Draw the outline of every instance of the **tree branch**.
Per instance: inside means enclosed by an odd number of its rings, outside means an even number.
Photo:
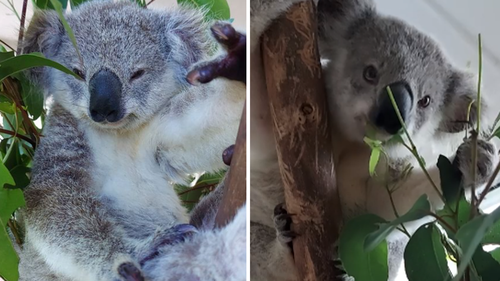
[[[327,109],[325,91],[317,44],[317,28],[314,4],[308,1],[296,5],[270,27],[263,37],[262,52],[271,112],[273,120],[281,175],[285,188],[286,207],[289,213],[294,214],[292,228],[299,236],[294,239],[293,245],[295,262],[300,275],[299,280],[336,280],[340,273],[333,263],[334,243],[338,238],[341,218],[339,198],[337,193]]]

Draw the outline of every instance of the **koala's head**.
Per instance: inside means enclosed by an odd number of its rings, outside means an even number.
[[[328,62],[325,71],[331,113],[338,126],[349,140],[362,142],[369,128],[374,128],[378,139],[385,140],[398,133],[402,128],[386,89],[390,87],[402,117],[412,137],[424,141],[443,136],[447,133],[456,133],[467,129],[470,123],[476,120],[477,104],[473,103],[470,112],[469,124],[466,123],[468,108],[476,96],[477,88],[474,77],[454,68],[449,62],[432,39],[400,20],[378,14],[375,9],[373,1],[363,0],[350,1],[344,0],[330,1],[324,0],[319,2],[318,10],[320,14],[320,53]]]
[[[56,13],[52,11],[40,11],[36,12],[27,31],[23,49],[24,53],[39,52],[72,70],[82,78],[80,79],[51,68],[33,69],[29,76],[60,104],[78,118],[102,129],[130,129],[143,123],[168,104],[170,98],[179,93],[182,88],[188,86],[185,77],[190,66],[205,57],[209,42],[206,25],[203,21],[203,14],[199,11],[182,7],[171,11],[158,11],[142,8],[129,1],[90,1],[64,16],[74,33],[81,56],[81,60]]]

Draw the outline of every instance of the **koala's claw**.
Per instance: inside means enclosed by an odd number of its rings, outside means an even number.
[[[476,184],[481,185],[487,182],[493,173],[494,168],[500,159],[495,145],[491,142],[478,139],[477,142],[477,156],[476,179]],[[471,174],[472,170],[472,152],[473,146],[472,139],[469,138],[462,143],[457,150],[453,165],[454,164],[460,170],[463,176],[464,185],[467,187],[471,185],[473,181],[473,178]]]
[[[162,246],[169,245],[185,241],[189,237],[198,232],[195,226],[188,224],[180,224],[172,227],[166,230],[161,233],[157,234],[150,246],[150,248],[144,256],[139,260],[142,267],[146,262],[155,258],[159,253],[159,251]]]
[[[291,243],[297,235],[295,232],[291,230],[291,226],[292,222],[291,216],[286,210],[284,204],[278,204],[274,209],[274,225],[277,232],[277,237],[280,242],[287,245],[291,246]]]
[[[121,264],[118,268],[118,272],[121,277],[123,277],[123,280],[128,281],[144,281],[144,277],[143,277],[141,272],[134,264],[130,262],[128,262]]]
[[[225,149],[222,155],[223,161],[226,165],[230,166],[234,151],[234,149],[235,145],[232,145]]]
[[[222,77],[246,83],[246,37],[244,34],[237,32],[229,23],[219,22],[211,27],[212,34],[217,41],[227,50],[227,54],[210,61],[201,63],[195,66],[187,75],[187,80],[190,84],[195,85],[202,83],[207,83],[218,77]]]

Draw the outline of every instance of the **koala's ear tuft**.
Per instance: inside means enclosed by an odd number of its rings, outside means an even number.
[[[345,37],[351,28],[361,21],[374,15],[375,13],[375,4],[373,0],[319,0],[317,8],[318,16],[318,23],[320,34],[320,38],[334,38],[338,40],[338,36]]]
[[[64,34],[64,29],[56,12],[54,11],[47,10],[45,11],[37,11],[31,20],[28,28],[24,37],[22,48],[24,54],[34,52],[41,52],[46,56],[50,56],[57,52],[57,50],[60,45],[62,37]]]
[[[445,107],[444,114],[439,127],[441,131],[451,133],[457,133],[471,128],[477,121],[478,116],[477,111],[478,105],[476,100],[477,98],[477,85],[475,75],[468,73],[455,70],[447,77],[447,87],[443,104]],[[486,109],[484,99],[481,100],[481,117],[485,116]]]
[[[34,52],[38,52],[42,53],[49,58],[56,54],[61,44],[62,38],[65,33],[64,28],[56,12],[54,11],[43,11],[39,10],[33,15],[24,37],[22,44],[22,53],[26,54]],[[43,85],[46,78],[45,69],[43,66],[26,70],[25,73],[32,82]]]
[[[182,5],[177,9],[164,16],[165,37],[162,43],[164,54],[167,58],[176,62],[186,71],[195,63],[205,59],[212,46],[208,31],[210,30],[208,24],[204,19],[204,11],[199,9],[194,9]]]

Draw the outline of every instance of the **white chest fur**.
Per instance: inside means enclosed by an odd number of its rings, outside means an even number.
[[[90,128],[86,130],[94,157],[94,181],[96,190],[101,197],[111,202],[113,208],[129,213],[140,212],[145,216],[168,216],[163,219],[171,221],[185,222],[188,220],[186,210],[182,207],[170,181],[155,159],[155,155],[158,145],[151,134],[152,128],[148,126],[125,135],[102,133]]]

